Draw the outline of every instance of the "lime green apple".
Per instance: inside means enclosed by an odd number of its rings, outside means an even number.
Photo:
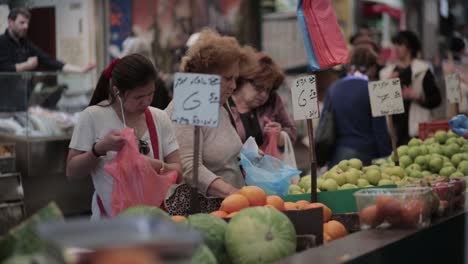
[[[338,185],[341,186],[346,183],[346,178],[344,174],[344,173],[335,173],[331,175],[330,178],[335,180]]]
[[[414,163],[420,165],[422,167],[424,167],[427,163],[426,156],[418,156],[414,159]]]
[[[444,144],[446,141],[448,137],[446,132],[444,131],[437,131],[434,135],[435,140],[439,143],[442,144]]]
[[[455,167],[451,166],[453,167],[447,166],[449,167],[444,167],[439,171],[439,175],[449,177],[451,174],[456,172],[457,171]]]
[[[463,173],[459,172],[461,171],[457,171],[453,173],[448,177],[453,178],[462,178],[464,177]]]
[[[422,171],[423,178],[424,177],[432,175],[432,172],[426,170]]]
[[[366,186],[370,185],[370,184],[366,179],[362,178],[360,178],[359,180],[358,178],[357,185],[360,188],[364,188]]]
[[[422,172],[417,170],[414,170],[410,172],[409,176],[413,178],[421,178],[423,177]]]
[[[421,139],[413,138],[408,142],[408,146],[411,148],[412,147],[421,145],[423,143]]]
[[[423,144],[427,146],[428,145],[430,145],[436,143],[436,140],[432,137],[428,137],[430,138],[425,139],[423,143]]]
[[[439,157],[435,156],[432,156],[429,162],[429,167],[432,172],[437,173],[442,169],[443,165],[443,159]]]
[[[324,181],[322,185],[322,189],[326,191],[334,191],[338,190],[338,185],[336,181],[334,179],[330,178]]]
[[[289,191],[288,189],[289,194],[299,194],[303,193],[302,190],[302,188],[297,185],[293,184],[292,183],[289,187]]]
[[[311,175],[308,175],[303,177],[299,180],[298,185],[298,186],[306,190],[310,188],[311,186]]]
[[[373,169],[369,169],[365,174],[364,177],[369,183],[373,185],[377,185],[381,178],[381,174],[380,170],[371,168]]]
[[[408,155],[408,151],[409,147],[405,145],[401,146],[400,145],[397,149],[397,152],[400,157],[406,155]]]
[[[456,138],[460,137],[451,130],[450,129],[447,133],[447,135],[448,139],[452,138]]]
[[[338,163],[338,167],[343,171],[347,171],[349,167],[349,161],[347,160],[343,160]]]
[[[421,145],[420,147],[419,145],[420,155],[427,155],[429,153],[428,150],[427,146],[423,145]]]
[[[321,178],[318,178],[317,181],[317,188],[321,188],[322,185],[325,179]]]
[[[451,162],[456,168],[460,162],[463,161],[464,157],[464,154],[462,153],[456,153],[458,154],[454,154],[451,158]]]
[[[403,167],[404,168],[405,168],[411,164],[412,164],[413,161],[412,161],[411,157],[407,156],[409,155],[405,155],[400,157],[399,158],[399,165]]]
[[[360,170],[362,168],[363,164],[361,160],[354,158],[353,158],[348,161],[348,163],[349,167],[354,168],[358,170]]]
[[[401,180],[401,178],[397,176],[391,176],[390,179],[391,180],[396,183],[396,182]]]
[[[466,160],[462,161],[461,161],[458,166],[458,171],[462,173],[464,176],[468,176],[468,161]]]
[[[458,145],[458,139],[454,137],[449,137],[445,143],[445,145],[453,144],[454,143]]]
[[[359,180],[360,174],[358,172],[354,172],[348,171],[349,172],[345,172],[344,175],[346,179],[346,183],[353,184],[357,184],[358,178]]]
[[[394,182],[389,179],[382,179],[378,182],[378,186],[389,185],[394,184]]]
[[[404,178],[406,175],[405,171],[402,167],[398,166],[396,166],[391,169],[391,173],[390,174],[394,176],[398,176],[400,178]]]
[[[358,188],[358,186],[354,184],[347,183],[345,184],[344,185],[340,187],[340,190],[354,189]]]
[[[420,155],[420,150],[418,146],[412,146],[414,147],[410,147],[408,151],[408,155],[410,158],[414,160],[416,157]]]

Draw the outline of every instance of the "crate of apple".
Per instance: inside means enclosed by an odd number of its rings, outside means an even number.
[[[430,217],[433,204],[432,189],[428,187],[416,187],[414,188],[404,188],[394,189],[390,188],[366,189],[361,190],[355,193],[356,203],[358,207],[360,223],[361,229],[365,230],[373,228],[421,228],[430,225]]]

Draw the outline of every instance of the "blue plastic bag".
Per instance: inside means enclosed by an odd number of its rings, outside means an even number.
[[[453,132],[463,137],[467,132],[468,134],[468,120],[467,116],[461,114],[452,118],[449,122],[449,124]]]
[[[246,153],[240,153],[240,162],[246,174],[246,185],[254,185],[261,188],[269,195],[276,195],[283,196],[287,195],[291,180],[293,176],[301,173],[301,171],[290,166],[286,163],[280,160],[268,155],[261,156],[250,152]]]

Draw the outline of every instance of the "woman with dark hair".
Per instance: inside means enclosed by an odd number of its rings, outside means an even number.
[[[400,82],[402,86],[402,94],[404,101],[405,113],[392,116],[397,136],[397,145],[402,145],[407,144],[410,138],[418,136],[418,124],[422,122],[426,122],[431,120],[431,114],[430,110],[435,108],[441,104],[441,96],[429,64],[417,58],[421,49],[421,44],[417,36],[412,31],[401,31],[391,39],[395,46],[397,61],[397,65],[389,65],[380,71],[380,79],[400,78]]]
[[[325,125],[324,112],[332,110],[334,116],[335,138],[334,150],[330,151],[332,157],[325,157],[318,152],[317,159],[320,167],[328,163],[328,168],[331,168],[342,160],[357,158],[361,160],[364,165],[370,165],[373,159],[389,155],[391,151],[391,147],[390,140],[388,135],[386,122],[384,117],[373,118],[371,111],[368,89],[368,81],[376,79],[378,65],[377,62],[377,55],[373,50],[366,46],[356,46],[351,53],[348,76],[338,81],[329,88],[326,95],[324,103],[324,108],[319,123],[318,130],[322,130]]]
[[[116,152],[120,150],[125,143],[120,131],[125,125],[134,129],[135,135],[138,140],[141,155],[144,155],[155,171],[161,173],[172,170],[181,171],[180,160],[178,146],[170,120],[165,112],[150,106],[155,89],[156,71],[151,61],[139,54],[133,54],[113,61],[101,75],[91,100],[90,105],[80,114],[80,118],[74,130],[70,145],[70,150],[68,155],[66,172],[68,178],[81,178],[91,175],[95,189],[92,202],[92,218],[98,218],[111,212],[111,198],[113,178],[104,169],[104,165],[115,157]],[[155,139],[150,131],[150,126],[156,130]]]

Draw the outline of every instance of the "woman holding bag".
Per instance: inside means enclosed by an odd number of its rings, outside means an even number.
[[[133,128],[138,142],[140,152],[151,165],[154,170],[159,173],[170,171],[181,171],[179,151],[170,120],[164,111],[149,106],[153,97],[157,75],[154,65],[144,56],[137,54],[133,54],[113,61],[101,75],[91,100],[90,106],[83,111],[74,130],[70,145],[66,169],[67,177],[71,179],[86,177],[91,174],[95,190],[92,201],[92,220],[110,215],[112,211],[111,200],[113,189],[113,179],[103,167],[116,156],[116,152],[122,148],[125,143],[120,130],[125,126]],[[158,186],[154,186],[154,191],[158,192]]]
[[[245,46],[242,50],[243,55],[240,62],[239,77],[237,81],[237,87],[233,94],[228,100],[228,105],[233,115],[237,131],[243,143],[251,136],[255,138],[258,146],[264,145],[263,150],[268,143],[268,138],[272,132],[276,137],[276,141],[280,155],[284,155],[285,145],[289,147],[290,155],[295,155],[292,146],[297,136],[297,131],[293,120],[291,120],[277,91],[284,80],[284,75],[282,71],[268,55],[256,51],[249,46]],[[284,160],[292,166],[296,168],[295,157],[292,162],[290,158]]]
[[[199,38],[188,50],[181,62],[180,72],[208,74],[215,74],[221,77],[220,105],[218,127],[200,127],[200,155],[198,189],[200,196],[202,212],[218,210],[221,201],[215,199],[209,200],[203,198],[212,197],[223,198],[235,192],[245,184],[239,165],[238,159],[242,144],[229,115],[228,111],[223,106],[236,87],[236,80],[239,74],[239,67],[240,47],[236,39],[232,37],[222,36],[210,29],[206,29],[200,32]],[[187,182],[191,183],[194,158],[194,126],[174,124],[177,138],[180,145],[180,151],[183,169],[183,177]],[[171,214],[186,214],[189,208],[190,192],[189,185],[175,186],[173,193],[166,201],[166,206]],[[170,117],[173,111],[173,103],[171,102],[166,110]]]

